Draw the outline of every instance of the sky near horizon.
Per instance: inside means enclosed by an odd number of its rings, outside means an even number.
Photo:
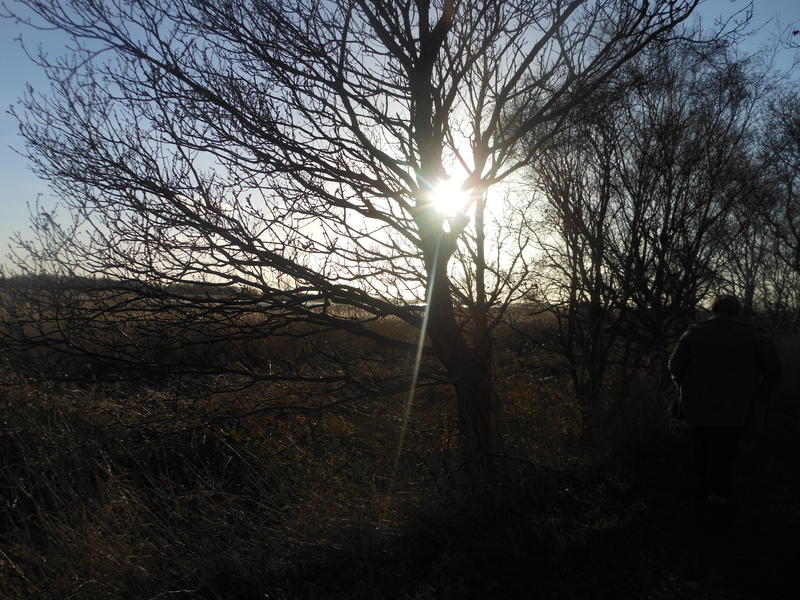
[[[28,232],[28,205],[34,203],[38,196],[44,206],[52,206],[56,201],[46,183],[33,174],[26,160],[15,151],[23,148],[23,140],[18,134],[17,120],[9,113],[10,108],[24,92],[27,84],[41,90],[46,89],[47,83],[42,74],[24,53],[20,44],[20,37],[30,51],[34,52],[40,46],[53,56],[62,54],[67,38],[61,33],[50,31],[37,31],[7,18],[0,17],[0,103],[0,113],[0,265],[5,264],[11,236],[16,232]],[[800,0],[755,0],[751,28],[756,30],[744,49],[749,52],[770,44],[781,30],[791,26],[800,29]],[[747,4],[747,0],[706,0],[697,13],[707,27],[712,27],[715,20],[735,12]],[[778,65],[785,69],[797,53],[785,51],[778,56]],[[6,4],[12,8],[17,4],[12,1]]]

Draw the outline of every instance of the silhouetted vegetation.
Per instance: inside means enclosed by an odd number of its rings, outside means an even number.
[[[189,598],[370,598],[482,597],[498,594],[545,598],[648,597],[726,597],[779,590],[792,578],[790,543],[800,523],[796,500],[798,420],[797,339],[784,341],[782,352],[790,376],[770,409],[765,436],[752,435],[740,477],[741,513],[723,557],[707,572],[701,554],[714,551],[696,536],[690,479],[686,475],[690,446],[665,418],[666,395],[660,391],[654,370],[644,371],[631,383],[629,404],[590,414],[583,410],[571,387],[568,368],[557,356],[529,349],[530,339],[507,330],[497,348],[498,399],[496,483],[491,494],[472,495],[457,484],[461,465],[449,386],[427,387],[417,396],[398,473],[392,471],[404,394],[354,398],[341,404],[342,390],[324,394],[300,384],[270,382],[234,392],[186,377],[156,384],[132,381],[109,384],[32,383],[5,371],[1,452],[2,592],[12,597],[151,598],[166,594]],[[585,430],[601,431],[603,436],[584,437]],[[387,374],[403,367],[389,362]]]
[[[793,565],[783,546],[800,533],[800,506],[796,503],[800,377],[800,120],[798,87],[734,46],[744,24],[736,19],[711,32],[684,26],[695,0],[551,2],[356,2],[23,1],[38,21],[73,36],[72,55],[36,58],[54,86],[46,95],[30,90],[17,110],[30,161],[60,196],[60,207],[33,206],[33,239],[17,239],[11,269],[0,278],[0,596],[45,598],[672,598],[780,597]],[[738,482],[741,496],[734,528],[721,532],[693,506],[684,429],[664,414],[673,389],[665,365],[676,338],[715,293],[740,296],[746,315],[780,343],[786,377],[761,423],[754,422]],[[453,177],[463,182],[461,204],[452,215],[435,206],[439,185]]]
[[[419,332],[425,322],[426,354],[436,361],[458,396],[459,436],[468,478],[480,487],[489,477],[493,435],[492,335],[508,305],[523,298],[531,274],[524,232],[487,224],[503,201],[491,191],[526,166],[572,114],[648,44],[667,39],[690,14],[698,0],[660,0],[642,5],[602,0],[569,3],[431,2],[384,4],[369,2],[216,3],[173,0],[167,4],[114,1],[101,4],[74,2],[23,2],[40,22],[70,35],[76,44],[65,65],[43,54],[36,59],[53,84],[51,95],[31,91],[21,102],[20,124],[34,169],[59,193],[66,215],[47,207],[34,210],[36,239],[21,243],[19,266],[30,270],[95,276],[121,282],[126,293],[146,281],[146,297],[170,315],[186,314],[185,327],[191,329],[199,313],[243,328],[239,303],[209,304],[193,293],[178,299],[158,292],[189,283],[211,289],[233,285],[255,291],[263,318],[258,335],[265,338],[299,319],[414,353],[413,345],[382,334],[365,324],[391,315]],[[436,204],[441,185],[453,175],[462,186],[457,214],[445,214]],[[310,299],[352,308],[351,313],[311,309]],[[431,317],[426,322],[418,306],[427,305]]]

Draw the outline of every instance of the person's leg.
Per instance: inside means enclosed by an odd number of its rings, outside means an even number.
[[[736,506],[731,500],[733,489],[733,466],[742,432],[739,428],[721,428],[708,431],[708,492],[705,511],[706,552],[712,571],[717,570],[721,574],[731,565],[735,551],[736,530],[734,526],[736,519]]]
[[[705,577],[709,569],[713,567],[714,559],[716,555],[715,542],[716,538],[713,512],[707,500],[712,483],[710,479],[711,472],[709,463],[710,441],[713,432],[708,427],[694,427],[693,431],[694,451],[694,466],[696,481],[696,491],[694,507],[695,521],[693,532],[696,537],[693,544],[697,552],[696,561],[697,576]]]
[[[733,466],[738,453],[738,449],[742,433],[742,428],[720,428],[715,435],[716,439],[714,445],[714,456],[713,461],[715,472],[714,476],[716,492],[721,498],[729,498],[733,491]]]
[[[723,497],[724,477],[724,473],[726,466],[724,446],[724,431],[719,428],[713,428],[708,431],[708,438],[707,487],[708,499],[713,502]]]
[[[707,430],[707,472],[708,494],[718,500],[724,502],[730,495],[732,491],[732,478],[733,464],[737,454],[738,446],[741,435],[741,429],[720,427]]]
[[[695,427],[693,430],[694,448],[694,463],[697,495],[699,499],[705,499],[709,492],[709,443],[710,429],[703,427]]]

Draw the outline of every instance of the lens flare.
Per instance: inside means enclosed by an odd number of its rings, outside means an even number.
[[[462,184],[458,181],[451,178],[447,178],[439,181],[433,189],[431,193],[431,201],[434,208],[437,212],[446,217],[453,217],[464,211],[468,202],[468,193],[462,188]]]
[[[389,486],[386,503],[380,517],[380,522],[383,522],[394,492],[394,488],[407,430],[418,381],[422,357],[430,312],[430,305],[432,293],[435,283],[435,268],[428,282],[425,299],[425,309],[423,315],[409,389],[404,408],[398,441],[389,482]],[[433,264],[437,263],[439,259],[440,246],[441,238],[436,243]]]

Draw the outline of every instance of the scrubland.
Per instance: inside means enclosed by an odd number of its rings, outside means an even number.
[[[0,402],[0,432],[0,598],[274,598],[747,598],[758,589],[779,597],[790,566],[780,546],[800,531],[797,464],[797,386],[789,366],[786,386],[774,399],[763,434],[748,433],[741,468],[740,530],[725,534],[729,553],[719,566],[704,571],[703,545],[692,504],[687,430],[664,416],[669,393],[647,369],[638,374],[626,399],[601,399],[593,411],[577,406],[558,358],[503,330],[495,351],[496,411],[496,478],[490,491],[478,495],[460,485],[454,400],[447,385],[425,385],[416,394],[402,454],[396,457],[406,393],[350,394],[343,388],[320,389],[303,382],[260,382],[232,391],[211,375],[80,382],[36,380],[5,370]],[[400,376],[411,366],[370,350],[370,378]],[[791,363],[798,355],[798,339],[785,339],[781,350]],[[274,339],[259,353],[258,342],[250,341],[252,357],[276,352]],[[341,351],[358,354],[357,345]],[[334,337],[319,343],[343,343]]]

